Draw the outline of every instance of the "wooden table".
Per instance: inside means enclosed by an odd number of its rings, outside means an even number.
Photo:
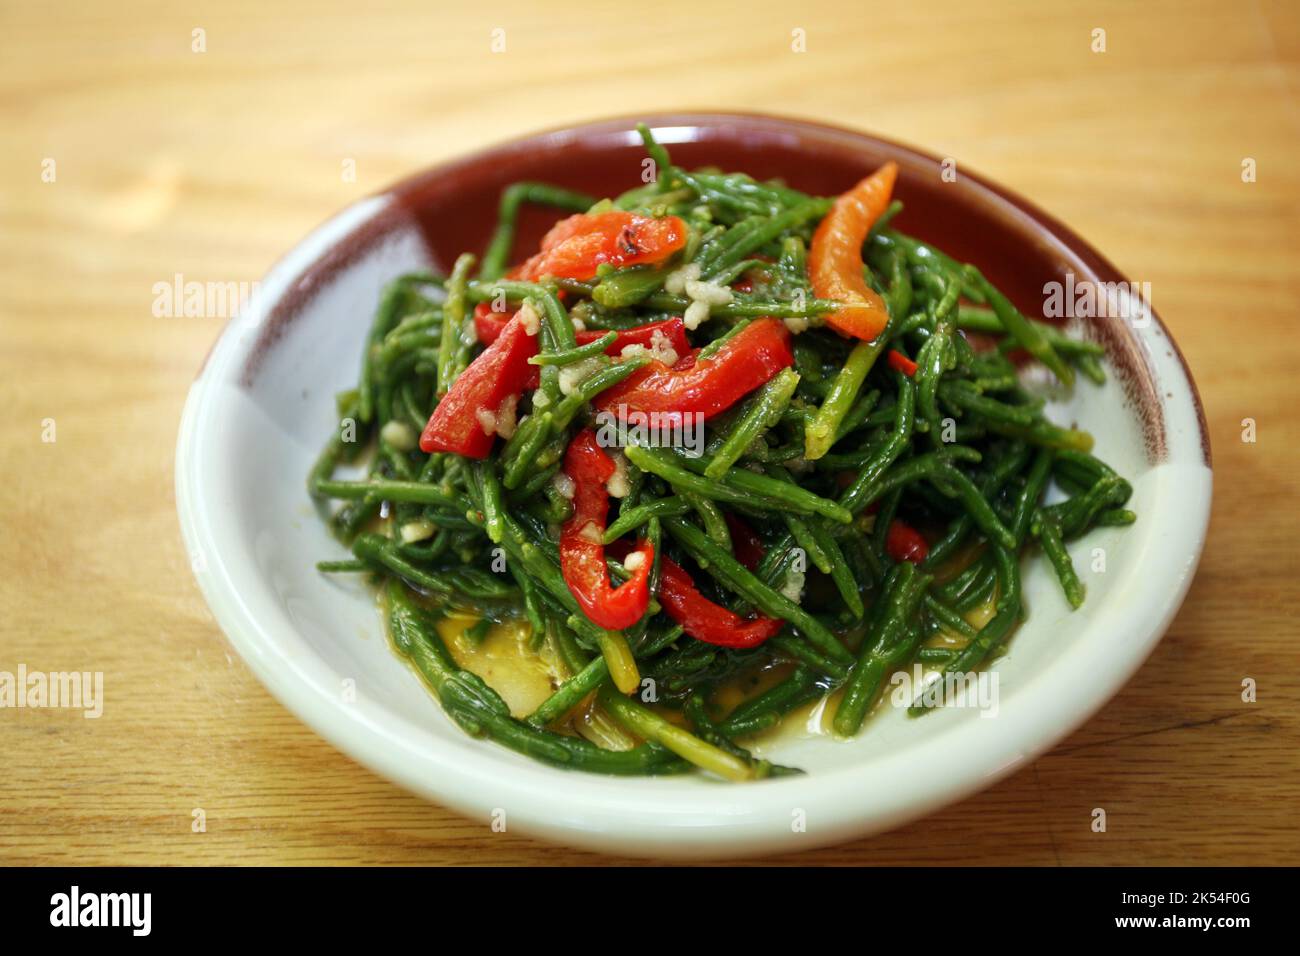
[[[1297,639],[1300,441],[1294,291],[1300,283],[1300,114],[1297,105],[1300,17],[1294,4],[1109,3],[1088,11],[1014,3],[894,5],[867,13],[858,2],[716,4],[658,2],[629,17],[595,3],[477,3],[454,15],[425,4],[220,3],[186,13],[173,4],[0,4],[0,212],[0,457],[0,670],[103,670],[107,705],[98,721],[64,710],[1,710],[0,863],[568,863],[599,859],[489,830],[403,792],[337,753],[273,700],[232,652],[201,601],[178,535],[172,487],[174,442],[185,391],[224,320],[153,316],[155,282],[253,280],[310,228],[348,202],[425,165],[532,129],[606,115],[685,107],[764,109],[869,129],[932,149],[1019,191],[1072,225],[1138,281],[1146,281],[1201,384],[1217,468],[1214,517],[1200,573],[1180,616],[1149,662],[1105,710],[1049,755],[986,792],[911,826],[853,844],[785,858],[803,863],[1296,863],[1300,846],[1300,643]],[[1107,833],[1091,831],[1092,808],[1108,810]],[[1257,681],[1258,702],[1242,702],[1242,679]],[[1242,442],[1244,418],[1256,420],[1257,442]],[[1242,182],[1243,159],[1255,159],[1257,182]],[[1106,52],[1092,52],[1094,28],[1105,29]],[[505,52],[492,53],[493,29],[504,28]],[[192,832],[194,809],[205,811],[206,832]]]

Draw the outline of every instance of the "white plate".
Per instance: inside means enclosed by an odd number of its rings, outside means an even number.
[[[224,331],[188,396],[178,441],[176,488],[181,525],[204,596],[236,649],[276,698],[324,737],[372,770],[486,825],[503,810],[510,830],[616,854],[714,858],[808,849],[901,824],[988,785],[1054,745],[1106,702],[1146,658],[1170,622],[1191,582],[1208,522],[1211,477],[1195,388],[1158,319],[1146,328],[1123,327],[1124,366],[1103,389],[1081,382],[1072,397],[1050,407],[1056,421],[1075,422],[1098,436],[1097,452],[1132,481],[1138,522],[1128,529],[1099,529],[1070,547],[1089,593],[1083,609],[1071,614],[1043,558],[1026,559],[1024,588],[1029,617],[994,668],[999,680],[998,713],[951,707],[915,720],[887,706],[851,742],[783,735],[769,749],[773,759],[805,768],[807,775],[729,786],[697,774],[663,778],[609,778],[554,769],[462,733],[388,646],[370,592],[349,577],[319,575],[312,566],[318,558],[346,556],[316,515],[305,490],[305,475],[334,422],[333,393],[354,383],[364,335],[384,281],[400,272],[430,265],[427,221],[422,233],[391,193],[358,203],[317,229],[272,270],[252,305]],[[1006,206],[994,213],[1051,229],[1063,260],[1081,272],[1105,262],[1051,220],[976,179],[980,203]],[[867,168],[884,155],[904,156],[913,167],[934,161],[892,144],[805,124],[743,118],[825,142],[817,148],[860,149]],[[718,117],[671,117],[654,121],[684,140],[717,131]],[[629,124],[610,123],[580,131],[584,136],[626,129]],[[1105,573],[1092,571],[1095,549],[1104,550]],[[564,147],[566,133],[534,141]]]

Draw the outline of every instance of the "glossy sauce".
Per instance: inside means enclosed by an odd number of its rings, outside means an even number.
[[[436,628],[458,666],[481,677],[503,698],[514,717],[525,717],[546,700],[561,683],[559,663],[549,645],[545,642],[535,651],[530,645],[530,626],[524,621],[506,621],[493,624],[481,639],[476,640],[465,632],[476,622],[476,618],[468,614],[451,613],[437,622]]]

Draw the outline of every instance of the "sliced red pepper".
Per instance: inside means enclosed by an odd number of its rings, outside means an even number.
[[[731,512],[724,512],[724,517],[730,533],[734,555],[740,563],[752,572],[756,569],[766,550],[761,539],[745,522]]]
[[[899,519],[893,519],[887,533],[885,545],[887,554],[896,561],[910,561],[915,564],[921,564],[928,555],[928,545],[924,537],[912,527]]]
[[[439,450],[482,460],[490,451],[496,435],[484,432],[478,413],[485,410],[495,415],[505,399],[522,392],[534,367],[527,360],[538,353],[537,336],[529,335],[518,318],[514,317],[509,321],[493,343],[478,356],[455,380],[430,417],[420,438],[420,448],[428,454]]]
[[[888,207],[897,174],[897,165],[891,161],[838,197],[831,211],[825,216],[814,234],[808,257],[809,278],[814,292],[820,298],[833,299],[845,303],[844,307],[825,316],[826,323],[845,335],[868,341],[876,338],[885,327],[889,317],[884,301],[866,282],[863,275],[862,246],[872,226]]]
[[[679,217],[650,218],[623,211],[610,211],[601,213],[573,215],[557,223],[541,241],[541,251],[511,271],[512,277],[530,281],[549,275],[554,277],[584,280],[593,278],[599,265],[607,264],[618,267],[662,262],[685,245],[687,234],[686,224]]]
[[[476,336],[479,342],[485,346],[490,345],[497,339],[508,322],[514,316],[514,312],[505,313],[493,311],[489,302],[481,302],[476,305],[473,315]]]
[[[482,345],[490,345],[495,342],[515,313],[498,313],[491,310],[487,302],[476,305],[473,318],[477,338]],[[530,364],[523,383],[523,390],[532,391],[540,386],[540,366]]]
[[[615,472],[615,463],[598,444],[594,430],[584,428],[571,442],[565,455],[564,472],[574,483],[573,514],[562,526],[559,546],[562,575],[568,588],[587,617],[600,627],[618,631],[632,626],[645,614],[649,601],[648,581],[654,557],[653,545],[643,540],[634,550],[644,558],[628,579],[616,588],[611,587],[602,539],[606,526],[608,499],[606,483]]]
[[[742,649],[756,647],[781,632],[783,621],[761,616],[747,620],[704,597],[684,570],[669,558],[661,555],[658,600],[670,618],[682,626],[685,632],[698,640],[719,646]]]
[[[720,347],[717,352],[705,359],[694,360],[696,353],[685,354],[672,368],[655,359],[623,381],[600,394],[595,403],[598,410],[607,411],[622,407],[629,411],[675,415],[703,414],[706,419],[719,413],[793,363],[789,333],[784,324],[773,318],[761,318],[753,321]]]
[[[918,368],[916,363],[895,349],[891,349],[887,354],[887,359],[889,366],[909,377],[913,377]]]

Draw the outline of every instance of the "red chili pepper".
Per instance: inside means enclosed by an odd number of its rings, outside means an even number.
[[[891,160],[837,198],[831,211],[825,216],[814,234],[808,256],[809,277],[813,290],[818,297],[838,300],[844,304],[842,308],[825,316],[825,323],[845,335],[869,341],[877,337],[887,324],[889,316],[883,299],[865,282],[861,250],[871,227],[887,209],[897,174],[897,165]]]
[[[706,419],[721,412],[793,362],[788,329],[775,318],[759,318],[750,323],[708,358],[690,361],[696,353],[683,357],[671,368],[656,360],[600,395],[595,403],[598,410],[608,411],[623,406],[629,411],[681,415],[701,413]]]
[[[450,452],[482,460],[490,451],[496,435],[484,431],[478,415],[481,410],[496,414],[505,399],[521,393],[535,367],[527,360],[538,352],[537,336],[529,335],[518,318],[512,318],[491,345],[480,354],[456,380],[434,410],[420,438],[420,448],[428,454],[437,451]]]
[[[928,555],[928,544],[921,534],[900,519],[895,519],[891,522],[886,538],[886,552],[896,561],[910,561],[915,564],[921,564]]]
[[[918,368],[917,364],[895,349],[891,349],[887,355],[887,359],[889,366],[909,377],[913,377]]]
[[[779,633],[783,626],[783,621],[765,617],[745,619],[704,597],[684,570],[669,558],[660,556],[660,577],[657,595],[659,602],[669,616],[694,638],[714,645],[732,648],[753,648]]]
[[[766,552],[761,539],[747,524],[731,512],[724,512],[724,517],[732,539],[733,552],[739,562],[749,570],[754,571]]]
[[[677,217],[650,218],[623,211],[610,211],[601,213],[573,215],[557,223],[541,241],[541,251],[511,271],[511,277],[531,281],[546,275],[562,278],[585,280],[595,277],[598,265],[607,264],[617,267],[661,262],[683,247],[687,236],[687,226]]]
[[[600,627],[617,630],[633,626],[647,610],[649,599],[648,580],[654,557],[653,545],[644,540],[634,549],[644,557],[628,580],[616,588],[611,587],[602,539],[605,530],[608,507],[606,483],[615,472],[615,463],[598,444],[594,430],[584,428],[571,442],[566,453],[564,472],[574,482],[573,515],[562,525],[559,548],[562,574],[566,584],[587,617]]]
[[[481,344],[488,346],[495,342],[515,313],[499,313],[491,311],[489,304],[484,302],[478,304],[475,308],[473,319],[477,338]],[[540,387],[540,366],[530,364],[523,383],[523,390],[530,391]]]
[[[475,307],[473,317],[476,336],[479,342],[485,346],[490,345],[497,339],[508,322],[514,316],[514,312],[505,313],[493,311],[489,302],[480,302]]]

